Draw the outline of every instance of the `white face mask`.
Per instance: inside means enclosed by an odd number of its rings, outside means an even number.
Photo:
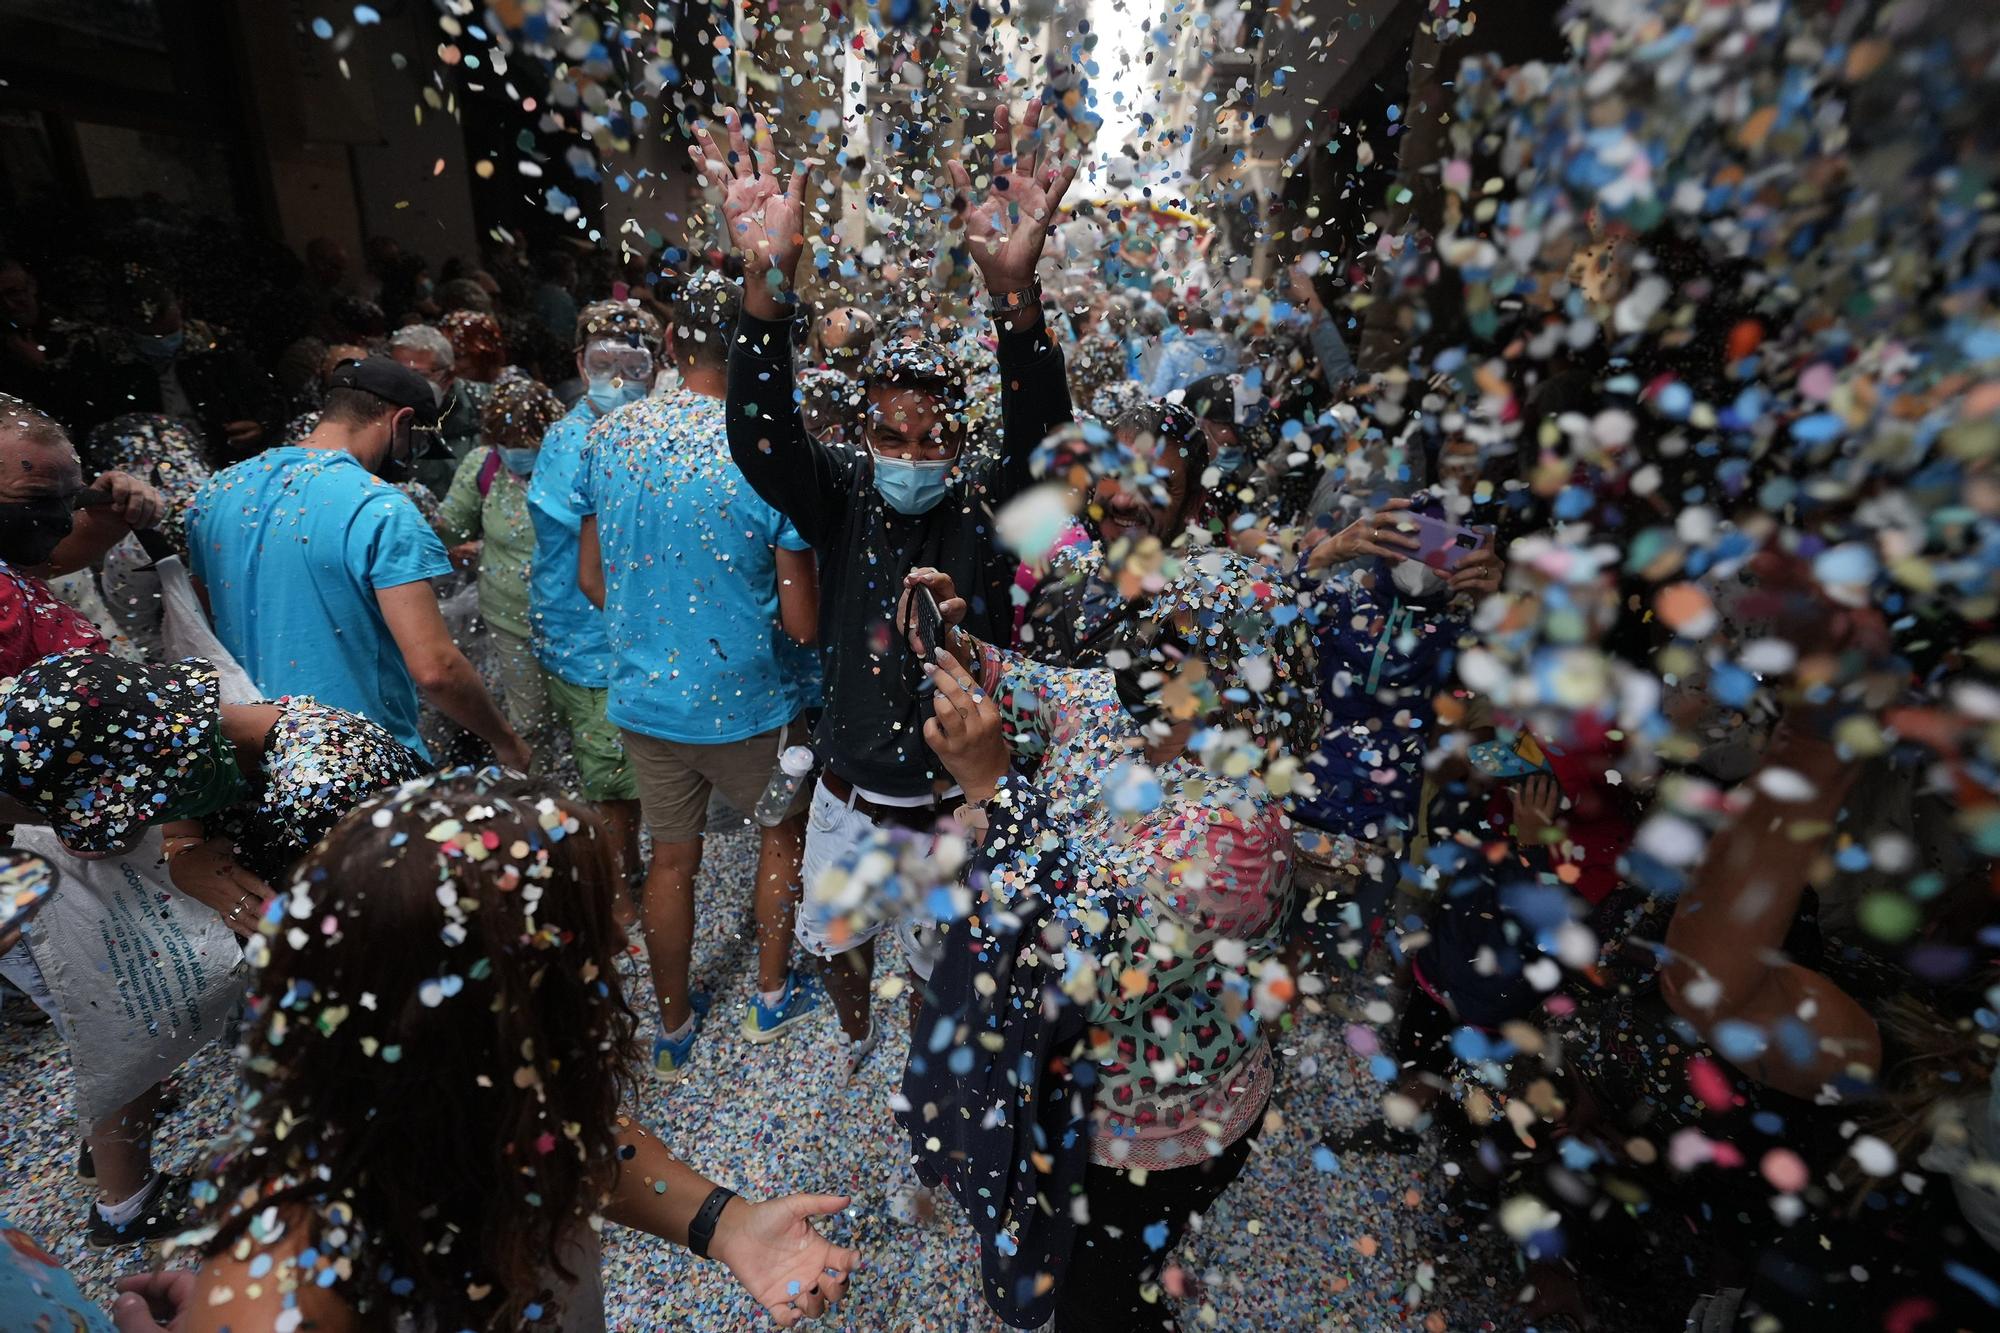
[[[1429,566],[1414,560],[1397,560],[1391,568],[1392,581],[1398,590],[1407,596],[1417,599],[1427,599],[1435,596],[1445,585],[1444,579]]]

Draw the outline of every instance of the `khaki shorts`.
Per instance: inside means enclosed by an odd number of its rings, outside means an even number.
[[[578,767],[583,798],[593,802],[634,799],[639,795],[636,779],[618,730],[606,717],[608,690],[575,685],[551,673],[546,676],[546,691],[554,714],[570,732],[572,754]]]
[[[742,740],[717,744],[697,744],[665,740],[626,730],[621,734],[636,774],[642,816],[655,844],[686,842],[699,838],[706,824],[710,794],[717,789],[740,814],[751,815],[776,769],[787,728],[779,727]],[[811,793],[803,782],[781,818],[788,818],[804,810]]]

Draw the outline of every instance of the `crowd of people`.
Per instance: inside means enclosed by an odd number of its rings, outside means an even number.
[[[1680,427],[1745,429],[1770,312],[1743,307],[1683,234],[1585,222],[1495,309],[1410,328],[1431,374],[1357,366],[1374,315],[1321,255],[1290,258],[1269,282],[1060,271],[1046,247],[1077,174],[1047,97],[997,111],[990,140],[952,167],[973,301],[903,310],[800,274],[815,233],[813,172],[735,114],[697,127],[690,167],[720,207],[718,248],[615,270],[562,247],[442,266],[371,240],[361,275],[333,241],[308,245],[294,284],[236,298],[232,330],[145,264],[106,270],[64,311],[21,261],[0,259],[0,823],[14,830],[0,883],[0,976],[53,1020],[72,1061],[89,1245],[176,1240],[169,1270],[123,1284],[118,1329],[604,1327],[597,1263],[606,1220],[717,1259],[781,1327],[837,1308],[861,1260],[815,1226],[851,1200],[806,1192],[752,1202],[687,1167],[630,1110],[636,1079],[728,1081],[703,1044],[715,1012],[692,967],[704,846],[721,808],[755,828],[754,990],[734,1020],[745,1039],[859,1074],[894,1023],[911,1033],[890,1120],[908,1137],[910,1173],[885,1206],[910,1228],[963,1222],[979,1237],[981,1295],[1005,1324],[1067,1332],[1179,1328],[1176,1249],[1262,1148],[1299,1024],[1332,1018],[1381,1091],[1378,1117],[1322,1129],[1328,1191],[1354,1156],[1428,1154],[1456,1225],[1506,1238],[1520,1262],[1491,1318],[1538,1328],[1975,1329],[2000,1318],[2000,1126],[1990,823],[1982,615],[1914,607],[1913,549],[1877,554],[1838,530],[1885,490],[1818,511],[1766,453],[1738,470]],[[156,1170],[153,1137],[192,1051],[237,1042],[239,1123],[189,1174]],[[6,1271],[0,1315],[106,1324],[58,1271]],[[1992,436],[1940,433],[1974,467]],[[1904,415],[1980,392],[1967,377]]]

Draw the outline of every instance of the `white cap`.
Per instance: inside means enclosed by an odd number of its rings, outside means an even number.
[[[810,747],[801,745],[786,748],[780,755],[780,767],[786,775],[796,778],[804,776],[811,771],[814,763],[814,753]]]

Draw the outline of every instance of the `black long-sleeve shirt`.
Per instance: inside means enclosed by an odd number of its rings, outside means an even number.
[[[999,336],[1003,441],[997,460],[963,458],[942,501],[923,515],[905,516],[889,508],[875,489],[872,456],[815,441],[805,430],[797,404],[789,324],[762,320],[744,313],[729,357],[728,436],[735,463],[760,496],[787,517],[816,550],[820,565],[820,631],[827,693],[815,745],[829,770],[856,786],[893,797],[929,795],[948,774],[921,738],[922,725],[931,716],[928,696],[920,693],[921,665],[895,627],[895,608],[906,572],[927,565],[947,573],[968,603],[967,630],[988,642],[1007,643],[1011,634],[1014,561],[995,540],[993,511],[1031,484],[1029,459],[1037,443],[1072,415],[1063,356],[1043,326]]]

